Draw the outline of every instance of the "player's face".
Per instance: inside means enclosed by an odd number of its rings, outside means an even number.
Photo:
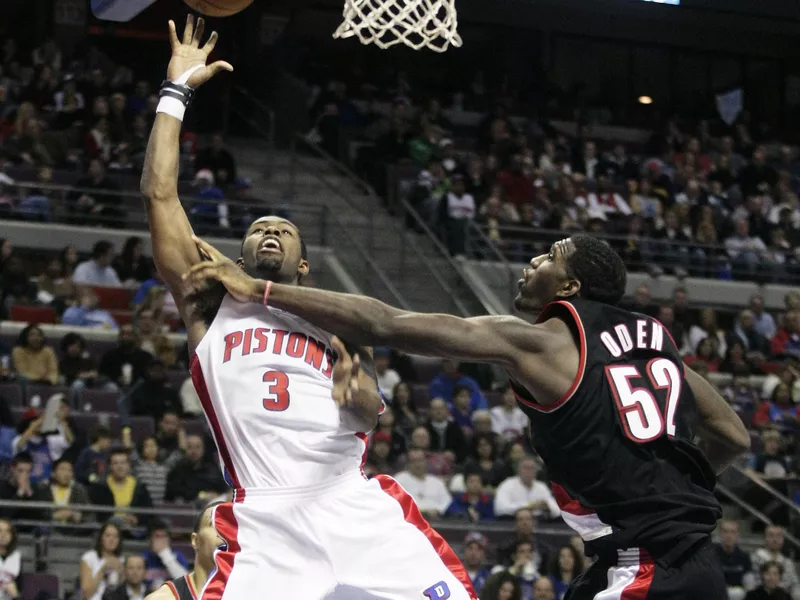
[[[534,258],[530,261],[530,267],[523,271],[523,277],[518,281],[519,292],[514,302],[516,309],[523,312],[536,312],[542,310],[546,304],[560,297],[568,297],[576,294],[580,286],[577,281],[568,277],[566,266],[566,258],[575,250],[570,239],[566,239],[553,244],[548,253]]]
[[[277,217],[265,217],[255,221],[248,229],[243,243],[241,264],[247,274],[253,277],[286,283],[297,281],[299,276],[307,274],[309,269],[307,261],[302,259],[301,240],[300,234],[296,227],[287,220]]]
[[[214,506],[205,510],[198,533],[193,533],[191,537],[191,542],[196,554],[196,562],[208,572],[211,572],[215,567],[213,554],[215,550],[224,544],[224,540],[219,536],[212,522],[212,517]]]

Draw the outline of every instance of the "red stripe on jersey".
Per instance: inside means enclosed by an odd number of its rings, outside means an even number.
[[[556,301],[548,304],[540,314],[536,322],[538,323],[542,322],[554,306],[559,305],[563,306],[569,310],[578,329],[579,333],[579,364],[577,373],[570,387],[564,395],[558,400],[552,404],[548,405],[542,405],[530,399],[523,397],[515,391],[515,395],[518,401],[527,406],[540,412],[548,413],[556,410],[565,404],[574,394],[583,379],[587,358],[587,347],[585,331],[580,317],[577,311],[573,305],[566,301]]]
[[[172,581],[167,581],[166,584],[171,590],[176,600],[180,600],[180,597],[177,589]]]
[[[225,543],[225,550],[216,550],[214,557],[216,568],[212,575],[204,587],[198,600],[221,600],[228,580],[232,571],[236,555],[241,549],[238,540],[238,522],[234,513],[234,503],[224,503],[215,507],[212,522],[218,534]],[[237,496],[236,502],[240,502]]]
[[[186,580],[188,588],[193,599],[198,600],[198,595],[190,573],[184,576]]]
[[[560,509],[564,512],[580,516],[593,515],[597,514],[594,511],[584,508],[579,501],[571,497],[567,491],[563,487],[556,483],[551,481],[551,486],[553,495]]]
[[[652,584],[655,572],[655,563],[650,555],[644,549],[639,549],[639,564],[637,573],[633,581],[623,589],[620,595],[620,600],[646,600],[650,588]]]
[[[415,526],[420,532],[424,534],[445,565],[457,580],[462,584],[473,600],[477,600],[477,596],[472,585],[471,580],[465,568],[458,557],[449,545],[430,525],[422,515],[412,497],[391,477],[384,475],[377,475],[374,479],[378,481],[383,491],[397,501],[402,508],[405,521]]]
[[[367,479],[367,477],[363,469],[368,457],[369,438],[367,433],[359,432],[353,434],[359,439],[363,441],[365,446],[361,461],[360,468],[361,473],[364,478]]]
[[[194,386],[199,398],[216,444],[225,469],[235,490],[241,487],[233,465],[231,457],[223,436],[219,421],[209,394],[198,356],[195,352],[190,362],[190,371]]]

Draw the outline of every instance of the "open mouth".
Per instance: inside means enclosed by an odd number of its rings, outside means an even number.
[[[282,253],[283,251],[282,246],[280,242],[277,238],[271,237],[261,242],[258,249],[259,254],[262,252],[267,253]]]

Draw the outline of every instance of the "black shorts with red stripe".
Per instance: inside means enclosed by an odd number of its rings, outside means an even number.
[[[656,563],[645,550],[638,549],[619,551],[616,560],[599,559],[572,583],[564,600],[727,600],[728,594],[721,563],[711,544],[707,542],[667,568]]]

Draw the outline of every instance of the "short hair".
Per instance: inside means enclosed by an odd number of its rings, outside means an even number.
[[[15,551],[17,546],[18,540],[18,536],[16,528],[14,524],[10,519],[4,518],[0,518],[0,522],[6,522],[9,527],[11,535],[11,540],[8,546],[5,550],[5,555],[0,555],[4,559],[8,557],[11,553]]]
[[[101,439],[112,438],[111,430],[107,427],[102,425],[98,425],[92,429],[90,440],[91,440],[92,445]]]
[[[65,463],[73,466],[73,462],[70,458],[66,456],[62,456],[54,461],[52,465],[52,471],[54,472],[60,465]]]
[[[760,575],[763,577],[769,569],[773,568],[777,569],[782,578],[784,570],[780,563],[773,561],[768,561],[761,567],[760,571]]]
[[[113,248],[113,244],[106,240],[100,240],[94,244],[92,251],[92,258],[97,259],[102,257],[108,254]]]
[[[301,257],[304,261],[308,259],[308,252],[307,247],[301,232],[294,224],[287,220],[297,231],[300,239]],[[244,244],[247,237],[246,232],[243,237],[242,242],[240,248],[240,256],[243,256]]]
[[[215,501],[209,504],[202,509],[195,519],[192,531],[194,533],[199,533],[203,521],[203,517],[207,511],[213,509],[222,504],[224,504],[224,501]]]
[[[130,462],[130,454],[129,450],[123,447],[115,447],[110,450],[109,455],[109,463],[113,456],[118,455],[122,455],[126,457]]]
[[[570,237],[574,250],[566,259],[567,271],[569,276],[578,280],[581,285],[579,293],[581,298],[612,305],[618,304],[623,297],[625,292],[627,279],[627,272],[623,261],[607,242],[599,238],[583,234],[579,234]]]
[[[456,384],[453,388],[452,393],[452,397],[455,398],[459,394],[463,392],[468,392],[471,396],[472,390],[469,386],[462,384]]]
[[[18,465],[23,463],[32,465],[34,462],[31,454],[27,451],[23,451],[16,454],[12,459],[11,463],[12,469]]]

